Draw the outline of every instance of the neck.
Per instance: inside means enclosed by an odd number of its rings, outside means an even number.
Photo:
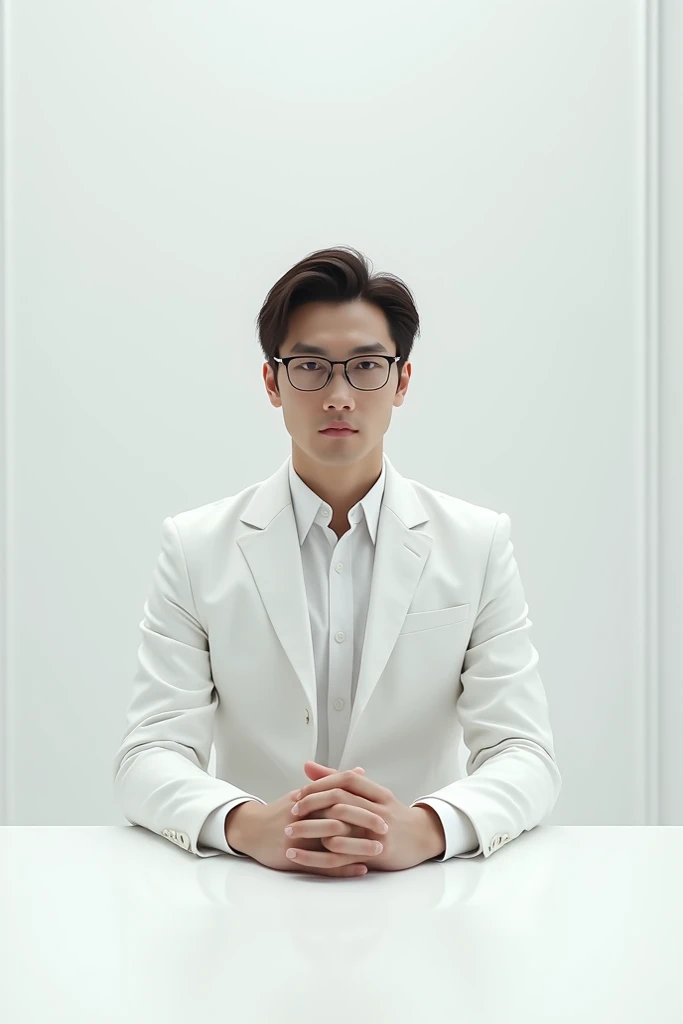
[[[349,510],[363,498],[378,480],[383,468],[383,450],[381,444],[361,459],[347,464],[331,461],[319,461],[292,442],[292,465],[295,471],[308,487],[332,507],[334,524],[346,523]]]

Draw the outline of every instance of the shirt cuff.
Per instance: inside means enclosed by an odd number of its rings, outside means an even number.
[[[261,802],[257,798],[246,796],[248,797],[238,797],[220,806],[210,813],[201,828],[197,841],[197,846],[209,847],[242,858],[249,856],[233,849],[227,842],[225,835],[225,821],[228,813],[237,806],[250,800]]]
[[[432,797],[421,799],[411,806],[427,804],[439,815],[444,831],[446,845],[443,854],[431,859],[440,862],[463,853],[473,852],[479,848],[480,844],[475,830],[468,816],[462,811],[441,798]]]

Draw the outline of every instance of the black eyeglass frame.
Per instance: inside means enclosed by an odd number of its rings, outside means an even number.
[[[345,360],[330,360],[324,357],[311,354],[310,356],[300,355],[281,358],[272,356],[273,362],[284,364],[289,381],[295,389],[305,392],[313,392],[325,388],[332,377],[334,366],[339,364],[344,366],[344,375],[349,384],[356,390],[369,391],[379,390],[387,385],[392,365],[400,360],[400,355],[391,357],[378,353],[369,353],[365,356],[358,355]],[[288,364],[294,359],[323,359],[332,365],[327,380],[319,388],[307,389],[299,388],[292,383],[289,373]],[[358,359],[378,359],[387,359],[388,365],[387,378],[383,384],[377,388],[368,388],[360,389],[351,382],[348,375],[347,364]]]

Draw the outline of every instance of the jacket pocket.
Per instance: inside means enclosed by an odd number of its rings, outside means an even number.
[[[407,613],[402,627],[398,636],[413,632],[432,629],[438,627],[452,625],[465,620],[469,616],[470,603],[432,610]]]

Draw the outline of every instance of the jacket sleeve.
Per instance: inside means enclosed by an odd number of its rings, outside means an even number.
[[[530,620],[510,537],[511,523],[508,514],[500,513],[495,525],[479,605],[461,674],[462,691],[457,702],[457,712],[462,725],[465,745],[470,751],[466,766],[467,776],[425,796],[443,799],[467,814],[478,836],[478,849],[455,854],[462,859],[483,853],[485,858],[526,830],[534,829],[553,809],[561,788],[561,777],[556,763],[547,699],[538,668],[539,657],[529,638]]]
[[[198,849],[198,836],[205,821],[214,810],[240,796],[265,801],[207,773],[213,735],[213,719],[219,696],[212,682],[208,635],[199,621],[178,529],[172,517],[165,518],[161,530],[161,549],[153,574],[151,589],[144,606],[144,617],[140,623],[141,639],[124,734],[113,764],[115,800],[129,822],[143,826],[200,857],[216,856],[222,851],[205,847]]]

